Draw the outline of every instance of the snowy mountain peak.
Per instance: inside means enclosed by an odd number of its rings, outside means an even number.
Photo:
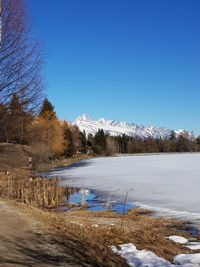
[[[100,123],[105,125],[106,124],[110,122],[105,119],[105,118],[101,118],[97,121]]]
[[[91,121],[90,117],[85,113],[81,115],[76,118],[76,121]]]
[[[154,138],[163,138],[161,139],[169,138],[172,130],[167,128],[150,126],[145,126],[133,123],[130,124],[124,121],[108,120],[104,118],[101,118],[97,120],[92,120],[88,115],[84,114],[80,116],[79,116],[73,124],[75,124],[79,127],[81,131],[85,131],[88,136],[88,134],[92,134],[94,135],[98,130],[99,129],[103,129],[105,133],[110,134],[108,135],[114,136],[126,134],[128,136],[134,137],[138,137],[144,139],[149,137]],[[174,132],[179,136],[179,135],[183,134],[186,136],[191,137],[193,133],[188,133],[187,131],[183,130],[178,130]]]

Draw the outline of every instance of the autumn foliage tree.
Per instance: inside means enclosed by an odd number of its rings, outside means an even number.
[[[57,116],[55,110],[54,112],[54,107],[50,101],[46,98],[45,98],[43,102],[42,106],[39,113],[39,117],[41,117],[48,121],[57,120]]]
[[[64,137],[63,126],[57,118],[57,116],[53,106],[50,101],[46,98],[43,102],[39,115],[33,122],[30,128],[30,144],[34,153],[36,158],[40,158],[40,160],[47,161],[56,157],[59,157],[63,152],[65,148],[65,142]]]

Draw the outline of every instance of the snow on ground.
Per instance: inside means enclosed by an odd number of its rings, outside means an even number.
[[[185,245],[183,244],[187,245],[185,247],[189,248],[191,250],[200,250],[200,242],[189,242],[188,239],[185,238],[185,237],[173,235],[173,236],[166,237],[170,240],[177,243]]]
[[[65,178],[64,183],[73,186],[82,187],[83,183],[85,188],[103,191],[108,193],[112,192],[112,200],[123,200],[126,190],[133,189],[129,194],[128,201],[132,201],[140,206],[154,210],[161,214],[196,221],[200,226],[200,196],[199,192],[200,182],[199,176],[200,170],[200,153],[186,153],[184,154],[141,155],[103,158],[97,158],[83,161],[74,165],[75,167],[67,168],[50,173],[50,176],[59,176]]]
[[[168,239],[180,244],[187,244],[188,242],[189,241],[185,238],[180,236],[172,235],[174,236],[169,236]]]
[[[137,248],[131,243],[127,244],[120,245],[120,250],[116,250],[118,249],[116,247],[112,247],[112,249],[114,253],[118,253],[121,257],[125,259],[129,266],[136,267],[158,267],[156,266],[163,267],[170,267],[171,265],[170,263],[162,258],[159,257],[152,252],[144,250],[137,250]]]
[[[200,242],[190,242],[186,247],[190,249],[191,250],[200,250]]]
[[[200,255],[199,253],[195,254],[183,254],[177,255],[174,259],[174,264],[172,264],[164,259],[160,257],[159,257],[154,253],[150,251],[144,250],[137,250],[137,248],[131,243],[127,244],[120,245],[120,250],[119,250],[114,246],[110,247],[112,248],[113,252],[118,254],[123,258],[125,259],[129,266],[134,267],[181,267],[179,266],[186,267],[199,267],[200,265]]]
[[[181,254],[177,255],[174,259],[174,263],[178,265],[176,266],[181,266],[186,267],[184,266],[199,267],[200,265],[200,253],[196,253],[198,254]]]

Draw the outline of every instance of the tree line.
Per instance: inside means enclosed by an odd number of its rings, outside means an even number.
[[[132,137],[125,135],[111,136],[107,134],[101,129],[98,130],[95,135],[89,134],[87,136],[85,132],[81,132],[77,126],[65,121],[59,120],[54,107],[50,101],[46,98],[44,100],[38,114],[35,115],[29,111],[24,110],[19,97],[14,93],[9,104],[6,108],[2,104],[0,111],[0,141],[27,145],[32,149],[33,153],[38,160],[43,161],[47,161],[54,158],[65,157],[71,157],[78,154],[107,155],[123,154],[142,153],[183,152],[195,152],[200,151],[200,137],[196,138],[192,137],[186,132],[178,136],[172,130],[169,137],[165,139],[155,139],[150,137],[145,139],[138,137]]]
[[[103,130],[98,130],[94,137],[93,136],[87,137],[91,139],[90,140],[89,144],[92,144],[91,147],[93,151],[97,154],[104,155],[124,154],[143,153],[151,153],[184,152],[200,152],[200,137],[194,138],[196,137],[190,137],[186,131],[181,135],[177,136],[173,130],[169,137],[164,139],[158,138],[160,139],[155,139],[151,137],[145,139],[138,137],[131,137],[124,134],[116,136],[112,136],[105,134]]]

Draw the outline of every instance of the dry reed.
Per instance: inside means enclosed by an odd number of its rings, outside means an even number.
[[[40,177],[32,177],[26,172],[21,172],[14,171],[16,172],[5,174],[0,174],[0,197],[11,199],[14,199],[23,203],[30,204],[36,207],[48,207],[62,205],[65,200],[66,188],[62,187],[58,185],[59,179],[57,178],[51,179]]]

